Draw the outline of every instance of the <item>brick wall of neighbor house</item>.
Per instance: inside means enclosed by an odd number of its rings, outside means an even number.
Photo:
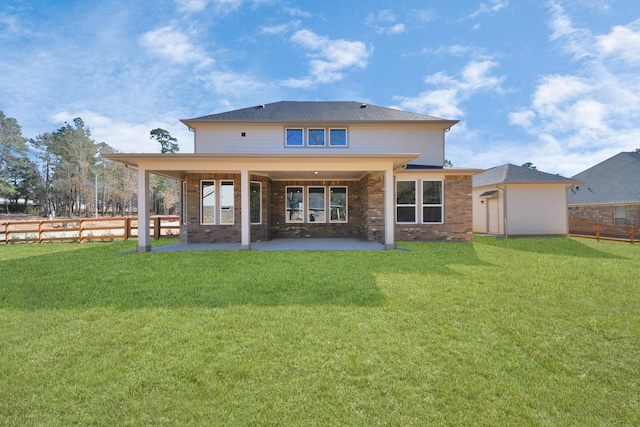
[[[360,238],[359,229],[361,221],[360,208],[361,201],[358,182],[354,181],[274,181],[271,185],[270,212],[270,230],[271,238],[314,238],[341,237]],[[348,210],[347,223],[321,223],[317,222],[311,223],[287,223],[285,215],[286,210],[285,201],[287,186],[325,186],[328,198],[329,186],[348,186]]]
[[[457,176],[447,175],[444,182],[444,213],[445,217],[444,224],[422,224],[400,225],[396,224],[395,235],[397,241],[473,241],[472,221],[472,176]]]
[[[575,221],[580,221],[597,223],[602,224],[614,224],[614,205],[600,205],[598,206],[573,206],[569,207],[569,219]],[[626,205],[627,215],[627,225],[634,226],[640,226],[640,204],[635,204],[633,205]]]

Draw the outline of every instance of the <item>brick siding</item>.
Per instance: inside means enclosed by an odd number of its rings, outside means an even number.
[[[445,176],[444,187],[444,224],[395,224],[395,241],[473,241],[472,221],[472,176]]]
[[[573,206],[569,207],[569,219],[575,221],[591,222],[601,224],[614,224],[614,205],[599,205],[597,206]],[[633,226],[640,226],[640,204],[635,204],[631,205],[626,205],[626,225]]]

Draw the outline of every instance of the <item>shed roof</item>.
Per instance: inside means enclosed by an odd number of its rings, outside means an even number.
[[[572,177],[585,183],[569,191],[568,205],[616,204],[631,203],[640,203],[640,152],[622,152]]]
[[[504,183],[552,183],[571,184],[577,182],[573,179],[548,173],[525,167],[510,164],[506,164],[489,169],[482,173],[478,174],[473,177],[473,187],[479,187],[489,185]]]
[[[325,123],[332,122],[420,122],[445,124],[449,127],[457,123],[457,120],[450,120],[384,107],[352,101],[282,101],[189,119],[180,120],[187,125],[208,122],[321,122]]]

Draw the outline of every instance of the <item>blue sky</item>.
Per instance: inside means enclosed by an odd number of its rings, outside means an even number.
[[[0,110],[17,119],[28,139],[55,130],[78,115],[91,128],[94,139],[124,152],[159,152],[159,145],[148,138],[150,129],[162,127],[178,138],[182,152],[192,152],[193,136],[178,120],[282,100],[353,100],[461,121],[446,136],[446,156],[455,166],[487,168],[506,163],[534,163],[539,170],[571,176],[617,153],[640,148],[640,0],[483,0],[441,1],[419,0],[320,1],[254,0],[88,0],[66,1],[6,0],[0,3]]]

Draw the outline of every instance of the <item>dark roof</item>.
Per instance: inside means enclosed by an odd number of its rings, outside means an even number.
[[[572,179],[524,167],[511,164],[507,164],[489,169],[482,173],[478,174],[473,177],[473,187],[478,187],[488,185],[504,183],[557,183],[570,184],[576,181]]]
[[[445,123],[453,126],[458,120],[448,120],[420,114],[351,101],[330,101],[326,102],[306,101],[281,101],[273,103],[254,106],[247,108],[189,119],[181,120],[185,123],[210,122],[253,122],[257,121],[266,122],[410,122],[422,122]]]
[[[568,205],[610,204],[623,203],[640,203],[640,152],[622,152],[574,176],[573,179],[585,182],[569,192]]]

